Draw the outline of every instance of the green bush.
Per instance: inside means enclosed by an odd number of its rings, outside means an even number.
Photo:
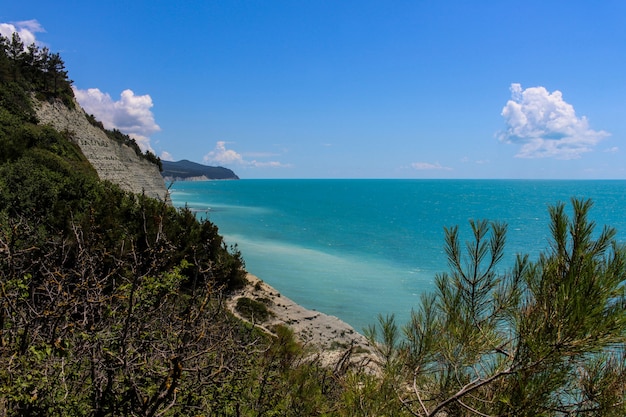
[[[269,318],[271,313],[268,309],[265,303],[261,302],[246,297],[242,297],[237,300],[236,307],[236,311],[243,317],[248,320],[252,322],[266,322]]]

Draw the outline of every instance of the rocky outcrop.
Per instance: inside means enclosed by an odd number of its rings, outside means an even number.
[[[95,169],[101,179],[110,181],[118,185],[124,190],[139,194],[143,193],[150,197],[162,200],[167,198],[168,193],[163,179],[156,165],[137,155],[134,150],[125,144],[121,144],[109,138],[103,130],[93,125],[87,120],[84,110],[75,102],[75,109],[70,109],[59,101],[49,102],[34,100],[34,105],[40,124],[50,124],[57,130],[70,132],[72,140],[77,144]]]

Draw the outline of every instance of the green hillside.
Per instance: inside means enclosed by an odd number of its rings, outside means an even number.
[[[32,93],[44,100],[60,100],[71,106],[73,97],[66,71],[51,74],[44,65],[50,52],[33,47],[24,50],[17,38],[0,40],[0,415],[18,416],[139,415],[190,415],[196,413],[230,415],[248,410],[275,407],[279,399],[277,388],[260,393],[257,381],[260,375],[275,378],[292,359],[272,351],[293,344],[287,331],[282,347],[273,347],[271,338],[235,318],[224,307],[223,298],[245,283],[244,262],[236,248],[227,248],[215,225],[206,220],[198,220],[190,210],[176,210],[166,203],[122,191],[118,186],[100,180],[77,146],[68,139],[68,133],[37,124],[30,97]]]
[[[167,179],[184,179],[195,178],[218,179],[240,179],[232,170],[222,167],[216,167],[203,165],[186,160],[176,161],[177,162],[167,161],[162,161],[162,176]]]

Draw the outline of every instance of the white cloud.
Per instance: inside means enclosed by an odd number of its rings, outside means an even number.
[[[504,107],[501,113],[507,125],[507,129],[496,136],[505,143],[522,145],[516,157],[522,158],[543,158],[548,157],[560,159],[573,159],[580,158],[581,154],[588,152],[601,140],[610,134],[604,131],[595,131],[590,128],[586,117],[578,118],[572,105],[563,100],[561,92],[557,90],[551,93],[543,87],[531,87],[523,90],[520,84],[514,83],[510,86],[511,98]]]
[[[166,151],[163,151],[160,156],[160,159],[166,161],[174,161],[173,155]]]
[[[88,114],[92,114],[103,123],[106,129],[117,129],[135,139],[143,151],[151,149],[149,135],[160,131],[160,127],[155,123],[154,116],[151,110],[153,103],[150,95],[135,95],[132,90],[127,89],[122,92],[118,101],[114,101],[108,93],[103,93],[97,88],[82,90],[74,88],[74,93],[78,102]]]
[[[23,21],[8,23],[0,23],[0,34],[10,39],[15,31],[18,33],[25,47],[29,46],[33,43],[38,44],[35,33],[46,32],[37,20],[26,20],[28,21]]]
[[[416,162],[411,164],[411,167],[417,170],[452,170],[452,168],[443,166],[438,162],[433,163],[425,162]]]
[[[491,161],[487,159],[475,160],[471,160],[469,157],[465,156],[463,157],[462,157],[460,161],[463,163],[473,163],[478,165],[489,164],[490,162]]]
[[[287,168],[293,166],[290,164],[284,164],[280,162],[276,161],[268,161],[266,162],[253,160],[246,163],[250,166],[258,168]]]
[[[614,154],[619,152],[619,148],[615,146],[615,147],[608,148],[603,152],[612,153]]]
[[[203,159],[205,163],[209,163],[221,165],[238,164],[242,164],[243,160],[242,156],[234,150],[226,149],[226,141],[218,141],[214,149],[205,155]]]
[[[215,148],[204,156],[203,161],[208,164],[227,165],[238,165],[246,167],[263,168],[275,168],[288,167],[291,165],[282,163],[275,161],[269,161],[245,160],[242,155],[235,151],[226,147],[227,142],[223,141],[217,141]],[[263,153],[255,155],[272,155]]]

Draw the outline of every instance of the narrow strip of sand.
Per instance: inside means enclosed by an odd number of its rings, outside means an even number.
[[[238,299],[244,297],[264,303],[270,312],[270,316],[266,321],[256,324],[272,334],[272,328],[277,325],[285,325],[292,329],[296,338],[305,346],[310,346],[320,353],[323,363],[331,365],[342,357],[346,350],[352,346],[355,354],[353,359],[362,359],[366,357],[373,358],[373,350],[367,339],[348,324],[335,317],[313,310],[306,309],[280,293],[272,287],[252,274],[247,274],[249,284],[229,299],[228,305],[230,310],[241,318],[235,309]]]

